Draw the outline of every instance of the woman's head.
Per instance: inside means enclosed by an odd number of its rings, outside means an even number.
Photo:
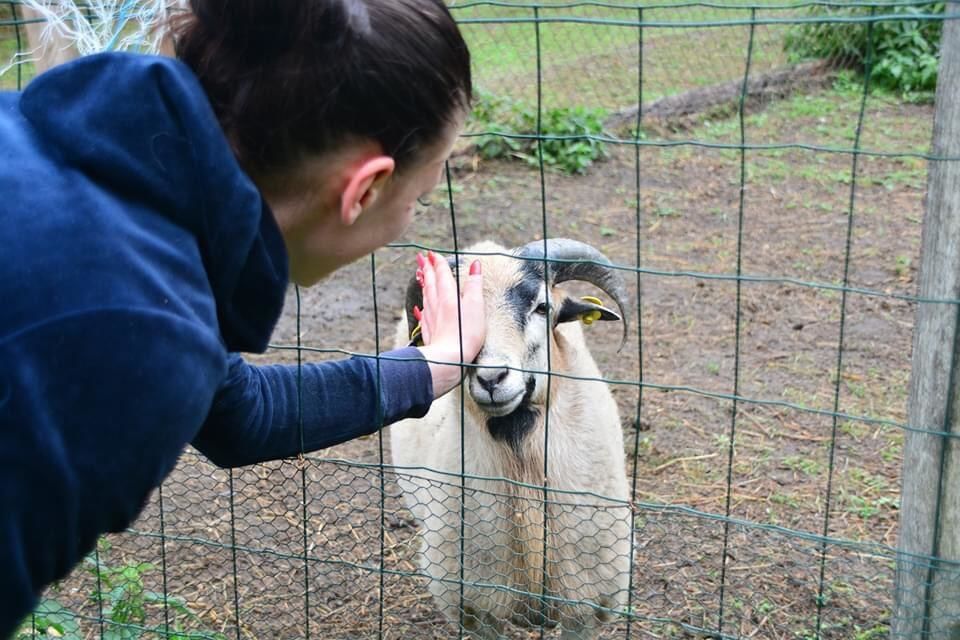
[[[467,46],[442,0],[298,0],[290,3],[271,0],[190,0],[192,13],[183,17],[175,31],[176,55],[195,71],[242,165],[253,174],[270,174],[338,147],[351,138],[374,140],[402,171],[424,149],[441,138],[447,129],[468,107],[471,97],[470,59]]]
[[[433,188],[469,108],[472,92],[469,50],[442,0],[190,0],[191,12],[174,25],[175,54],[195,71],[239,160],[260,187],[284,233],[294,282],[310,285],[333,270],[398,237],[412,217],[415,198]]]

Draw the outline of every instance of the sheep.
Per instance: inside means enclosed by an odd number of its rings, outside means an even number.
[[[593,638],[599,622],[607,622],[626,607],[630,578],[632,529],[621,426],[617,406],[586,345],[579,320],[624,320],[622,347],[627,337],[626,290],[621,277],[601,252],[576,240],[534,241],[512,252],[492,242],[480,243],[465,252],[481,257],[488,328],[483,348],[458,389],[435,401],[426,417],[401,421],[390,428],[392,459],[406,503],[420,525],[422,546],[418,557],[435,601],[449,620],[480,640],[503,638],[506,620],[525,627],[560,625],[563,640]],[[572,299],[557,285],[570,279],[592,283],[615,299],[620,315],[596,303],[596,298]],[[421,305],[420,288],[413,279],[408,288],[404,316],[397,325],[397,345],[409,344],[413,305]],[[548,397],[546,314],[551,320],[549,370],[564,376],[550,376]],[[545,439],[547,444],[546,479],[544,475]]]

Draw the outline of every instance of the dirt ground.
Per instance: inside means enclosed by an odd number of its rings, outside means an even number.
[[[797,171],[773,173],[768,155],[749,151],[741,219],[741,154],[724,148],[621,146],[584,176],[544,175],[522,164],[459,156],[452,172],[457,247],[491,237],[510,247],[547,235],[589,241],[622,267],[633,299],[629,343],[618,353],[619,327],[607,322],[589,327],[590,346],[618,401],[627,445],[623,456],[635,491],[637,548],[630,621],[605,627],[602,638],[670,638],[717,632],[740,638],[886,638],[892,599],[898,492],[914,304],[899,297],[914,294],[924,183],[870,179],[895,174],[902,159],[861,155],[851,218],[850,155],[787,149],[776,159]],[[405,574],[415,571],[416,529],[389,471],[381,475],[379,462],[389,462],[389,430],[306,458],[231,472],[215,469],[189,452],[131,533],[116,537],[101,561],[114,566],[135,560],[154,563],[145,586],[181,599],[198,616],[193,620],[168,607],[165,618],[174,625],[245,638],[456,638],[456,633],[432,604],[422,579]],[[312,289],[291,294],[271,351],[260,362],[296,362],[297,331],[307,362],[388,349],[416,249],[402,246],[379,252]],[[444,196],[438,196],[401,241],[441,250],[453,249],[454,227]],[[93,588],[91,573],[64,583],[60,597],[78,601]],[[897,116],[929,123],[932,107],[901,105]],[[809,137],[812,125],[796,120],[794,129],[771,132],[785,139]],[[153,605],[147,626],[164,623],[164,610]],[[698,132],[665,131],[663,142],[691,137]],[[516,629],[512,638],[540,637]]]

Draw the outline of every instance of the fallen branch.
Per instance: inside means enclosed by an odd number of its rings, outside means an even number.
[[[722,107],[735,107],[739,102],[743,86],[742,78],[700,88],[661,98],[642,106],[636,105],[613,114],[605,121],[605,128],[612,131],[635,123],[640,109],[644,121],[651,119],[668,121],[679,120],[690,116],[715,110]],[[834,80],[834,67],[826,61],[815,61],[795,64],[752,76],[747,83],[746,94],[746,104],[749,108],[760,102],[783,98],[798,91],[807,91],[825,86]]]
[[[695,456],[676,458],[660,465],[651,470],[650,473],[655,474],[675,464],[693,461],[708,459],[716,457],[718,453],[713,453],[711,454],[699,455]]]

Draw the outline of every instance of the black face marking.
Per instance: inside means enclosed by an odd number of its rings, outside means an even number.
[[[521,277],[518,283],[506,290],[504,296],[518,326],[523,329],[527,326],[527,314],[538,296],[544,281],[543,277],[542,264],[534,261],[523,261],[520,266]]]
[[[530,278],[525,277],[516,284],[505,291],[504,297],[509,308],[513,315],[515,321],[522,331],[526,326],[528,317],[527,313],[539,293],[540,285],[540,281]]]
[[[493,439],[506,442],[517,455],[520,455],[522,443],[527,433],[531,431],[540,415],[539,409],[531,406],[529,402],[535,387],[535,380],[531,375],[526,382],[526,390],[523,398],[518,408],[508,415],[487,418],[487,427]]]
[[[526,356],[526,361],[531,360],[541,350],[543,346],[541,342],[537,342],[528,346]]]

